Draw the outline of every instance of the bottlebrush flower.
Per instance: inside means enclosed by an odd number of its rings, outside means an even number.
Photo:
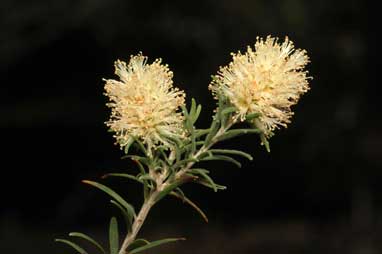
[[[249,45],[247,51],[244,55],[239,52],[236,54],[232,53],[233,59],[229,65],[224,67],[220,67],[218,74],[213,77],[213,80],[209,86],[215,96],[219,93],[223,93],[237,109],[237,112],[243,122],[247,114],[256,113],[261,114],[254,122],[258,128],[262,129],[266,137],[270,137],[273,133],[273,130],[282,126],[286,128],[293,113],[290,107],[298,102],[300,96],[309,90],[307,72],[303,69],[309,60],[305,50],[297,49],[295,51],[293,43],[286,37],[284,42],[279,44],[278,39],[268,36],[265,41],[261,38],[257,38],[254,52]]]
[[[135,56],[132,56],[127,66],[125,62],[118,60],[115,63],[115,74],[119,76],[119,81],[111,79],[106,80],[105,88],[106,94],[111,101],[107,104],[112,109],[110,120],[105,123],[111,130],[115,132],[114,136],[121,147],[126,146],[130,137],[139,138],[149,149],[149,151],[159,143],[169,145],[168,141],[162,134],[181,136],[183,135],[183,116],[178,110],[180,106],[184,104],[185,98],[185,93],[177,88],[173,88],[172,74],[167,65],[163,65],[160,58],[156,60],[151,64],[146,64],[148,58],[139,54]]]

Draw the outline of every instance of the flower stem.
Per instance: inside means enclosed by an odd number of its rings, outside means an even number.
[[[127,249],[130,244],[135,240],[137,235],[143,224],[150,210],[155,203],[155,199],[158,193],[156,190],[155,192],[151,193],[148,197],[144,202],[138,214],[133,223],[131,232],[129,232],[126,236],[120,249],[119,254],[128,254]]]

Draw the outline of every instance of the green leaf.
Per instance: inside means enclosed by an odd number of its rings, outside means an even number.
[[[147,153],[147,151],[145,147],[141,141],[140,142],[139,138],[135,138],[134,142],[135,141],[134,145],[140,150],[141,150],[142,153],[146,155]]]
[[[259,113],[250,113],[252,114],[247,114],[245,118],[247,121],[250,121],[254,119],[259,117],[261,114]]]
[[[126,154],[128,154],[129,149],[132,144],[134,143],[135,139],[132,137],[130,135],[124,148],[125,155]]]
[[[142,183],[141,179],[140,181],[136,176],[130,174],[122,173],[109,173],[102,176],[102,178],[113,177],[119,177],[126,178],[137,181],[137,182]]]
[[[128,203],[118,194],[114,191],[108,187],[99,183],[91,181],[85,180],[82,181],[82,182],[93,186],[103,191],[112,197],[123,206],[125,207],[128,212],[129,213],[133,215],[133,217],[136,217],[136,214],[133,206]]]
[[[200,104],[197,106],[196,113],[193,115],[192,124],[196,124],[195,123],[198,119],[200,115],[202,107]]]
[[[220,92],[218,95],[218,111],[220,111],[225,107],[227,100],[226,95],[225,97],[224,93]]]
[[[264,134],[262,133],[260,136],[261,141],[262,143],[265,147],[268,153],[270,153],[270,146],[268,141]]]
[[[192,144],[188,144],[184,146],[181,150],[182,153],[187,152],[185,151],[191,150],[192,146]],[[195,144],[197,146],[203,145],[204,143],[204,141],[196,141]]]
[[[234,159],[228,156],[220,155],[212,155],[210,156],[205,157],[201,159],[200,160],[200,161],[204,161],[219,160],[230,162],[234,164],[238,167],[241,168],[241,163]]]
[[[174,189],[178,186],[179,186],[179,183],[175,182],[177,183],[173,183],[168,186],[163,190],[159,193],[155,200],[155,202],[157,202],[161,200],[162,199]]]
[[[183,105],[181,105],[182,112],[185,117],[186,118],[187,118],[189,114],[187,108]]]
[[[192,118],[196,111],[196,102],[194,98],[192,98],[191,103],[190,113],[189,114],[191,117]]]
[[[192,139],[191,148],[191,152],[193,155],[196,150],[196,146],[197,148],[196,143],[194,133],[193,131],[191,134],[191,141]]]
[[[173,143],[179,147],[183,146],[182,145],[182,141],[181,141],[178,136],[163,129],[157,128],[157,130],[160,135],[161,136],[168,140],[173,142]]]
[[[190,127],[188,128],[192,127],[197,120],[200,114],[202,108],[201,105],[197,105],[195,100],[193,97],[192,100],[191,107],[188,119]]]
[[[119,238],[118,225],[117,221],[115,217],[112,217],[110,221],[109,232],[110,253],[111,254],[118,254],[119,244]]]
[[[186,197],[182,191],[173,191],[169,194],[177,198],[182,200],[185,204],[186,203],[196,210],[201,216],[205,221],[207,223],[208,223],[208,219],[205,213],[193,202],[188,198]],[[181,190],[178,188],[177,188],[177,189]]]
[[[262,133],[262,131],[258,129],[234,129],[226,132],[217,138],[218,141],[221,141],[229,139],[235,137],[247,134],[254,134],[252,133],[258,134]]]
[[[102,246],[92,238],[89,236],[85,234],[78,232],[73,232],[69,233],[69,236],[76,237],[78,237],[86,240],[91,243],[99,249],[102,253],[106,254],[106,253]]]
[[[209,150],[209,152],[223,154],[230,154],[237,155],[247,158],[249,160],[253,160],[253,157],[249,154],[242,151],[237,150],[223,149],[213,149]]]
[[[194,168],[189,170],[190,173],[198,175],[204,179],[209,184],[210,184],[215,192],[219,191],[216,185],[212,179],[212,178],[208,176],[204,169],[200,169]],[[198,181],[197,179],[196,181]]]
[[[127,250],[129,254],[131,250],[144,246],[150,243],[150,242],[144,239],[137,239],[135,240],[129,245],[127,249]]]
[[[61,242],[66,244],[70,246],[78,252],[78,253],[83,254],[89,254],[86,251],[75,243],[72,242],[64,239],[55,239],[56,242]]]
[[[224,115],[232,113],[237,111],[237,108],[235,107],[228,107],[226,108],[221,111],[222,116],[223,115]]]
[[[149,185],[147,181],[143,180],[144,189],[143,193],[144,195],[144,199],[145,201],[149,193]],[[144,167],[141,162],[137,160],[133,160],[138,166],[139,169],[142,175],[144,175],[146,172],[144,168]]]
[[[163,198],[172,191],[179,186],[184,183],[191,180],[194,180],[196,177],[189,175],[191,176],[186,176],[188,175],[182,177],[184,178],[180,179],[179,179],[170,184],[166,187],[160,192],[159,193],[155,201],[157,202]]]
[[[117,202],[113,200],[110,200],[110,202],[120,210],[125,220],[127,228],[128,231],[132,230],[131,229],[133,218],[131,214],[127,212],[128,211],[124,208]]]
[[[194,183],[200,184],[204,186],[212,189],[223,190],[227,189],[227,187],[225,186],[214,183],[214,185],[212,185],[208,182],[203,179],[199,179]]]
[[[151,176],[149,175],[151,174],[147,173],[146,174],[139,176],[138,179],[143,181],[146,180],[151,181],[152,183],[156,184],[156,183],[155,179]]]
[[[196,139],[200,137],[209,133],[211,129],[209,128],[207,129],[196,129],[195,132],[195,137]]]
[[[145,174],[146,172],[143,165],[142,164],[139,160],[137,160],[133,159],[133,161],[137,164],[139,169],[141,173],[141,174]]]
[[[210,143],[212,139],[218,131],[219,127],[220,119],[218,118],[218,114],[215,115],[210,128],[210,132],[207,135],[205,139],[205,145],[211,144]]]
[[[161,155],[164,160],[165,160],[168,165],[171,165],[174,159],[170,156],[172,155],[168,156],[165,151],[167,149],[163,146],[159,146],[158,148],[157,146],[156,152],[158,152],[158,155],[154,157],[158,157],[158,159]]]
[[[174,164],[173,168],[175,169],[181,166],[190,162],[198,162],[198,159],[194,158],[187,158],[189,159],[185,159],[178,162]]]
[[[129,254],[132,254],[141,252],[146,250],[163,244],[177,241],[181,240],[185,240],[185,238],[167,238],[169,239],[164,239],[151,242],[148,244],[141,247],[139,247],[129,252]]]
[[[131,160],[136,161],[142,163],[147,166],[149,167],[151,165],[152,161],[150,158],[141,156],[133,155],[124,155],[126,156],[122,156],[122,159],[130,158]]]

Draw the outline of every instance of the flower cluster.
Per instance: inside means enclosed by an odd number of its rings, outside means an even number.
[[[120,81],[110,79],[106,80],[105,88],[106,94],[111,101],[107,104],[112,110],[110,120],[106,123],[115,134],[117,141],[121,147],[126,146],[131,138],[138,138],[148,146],[149,150],[159,143],[168,144],[168,141],[164,138],[162,134],[181,136],[184,135],[183,127],[183,116],[178,110],[185,100],[185,92],[173,87],[172,74],[167,65],[163,65],[160,59],[155,60],[152,64],[147,64],[147,57],[140,55],[132,56],[127,66],[125,62],[119,60],[115,62],[115,74],[119,76]]]
[[[243,122],[246,118],[246,115],[254,113],[260,114],[259,118],[255,120],[254,124],[261,129],[266,137],[270,137],[273,133],[273,130],[281,126],[286,127],[293,113],[290,108],[292,105],[296,104],[300,96],[309,90],[307,71],[304,71],[304,67],[310,61],[305,50],[295,49],[293,43],[286,37],[284,42],[279,44],[277,39],[269,36],[264,40],[258,37],[253,51],[249,45],[246,54],[237,53],[237,54],[232,53],[233,59],[229,66],[221,67],[217,75],[215,75],[209,87],[216,97],[220,93],[227,97],[233,105],[237,108],[237,112]]]

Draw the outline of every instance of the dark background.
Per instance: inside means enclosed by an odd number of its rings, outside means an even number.
[[[0,79],[2,99],[0,103],[1,163],[0,253],[75,253],[65,246],[53,243],[53,238],[63,236],[69,231],[84,231],[105,242],[109,215],[118,213],[107,204],[108,199],[105,195],[80,183],[80,179],[96,179],[106,172],[128,169],[135,170],[129,162],[119,160],[122,154],[104,124],[109,115],[103,90],[102,78],[114,78],[113,61],[117,59],[128,61],[130,55],[141,51],[151,60],[161,57],[175,73],[175,83],[187,93],[187,102],[194,96],[204,107],[198,126],[207,128],[215,103],[207,88],[211,74],[230,61],[230,54],[254,44],[257,36],[289,36],[298,48],[306,48],[312,61],[308,68],[312,76],[311,89],[294,108],[295,115],[288,129],[279,131],[271,140],[271,154],[266,153],[256,137],[238,138],[225,146],[241,148],[255,156],[254,162],[245,162],[240,170],[224,163],[210,163],[215,181],[228,186],[226,191],[215,193],[199,186],[186,186],[185,190],[209,215],[210,223],[205,225],[194,211],[177,201],[169,198],[154,208],[142,232],[148,238],[183,236],[189,240],[155,250],[149,253],[261,253],[382,253],[381,188],[378,184],[381,178],[382,152],[381,118],[379,110],[380,90],[377,84],[376,16],[367,2],[354,0],[320,1],[287,0],[281,1],[224,0],[220,1],[129,1],[107,0],[40,1],[2,0],[0,10]],[[108,180],[107,182],[126,195],[138,207],[141,199],[140,186]]]

